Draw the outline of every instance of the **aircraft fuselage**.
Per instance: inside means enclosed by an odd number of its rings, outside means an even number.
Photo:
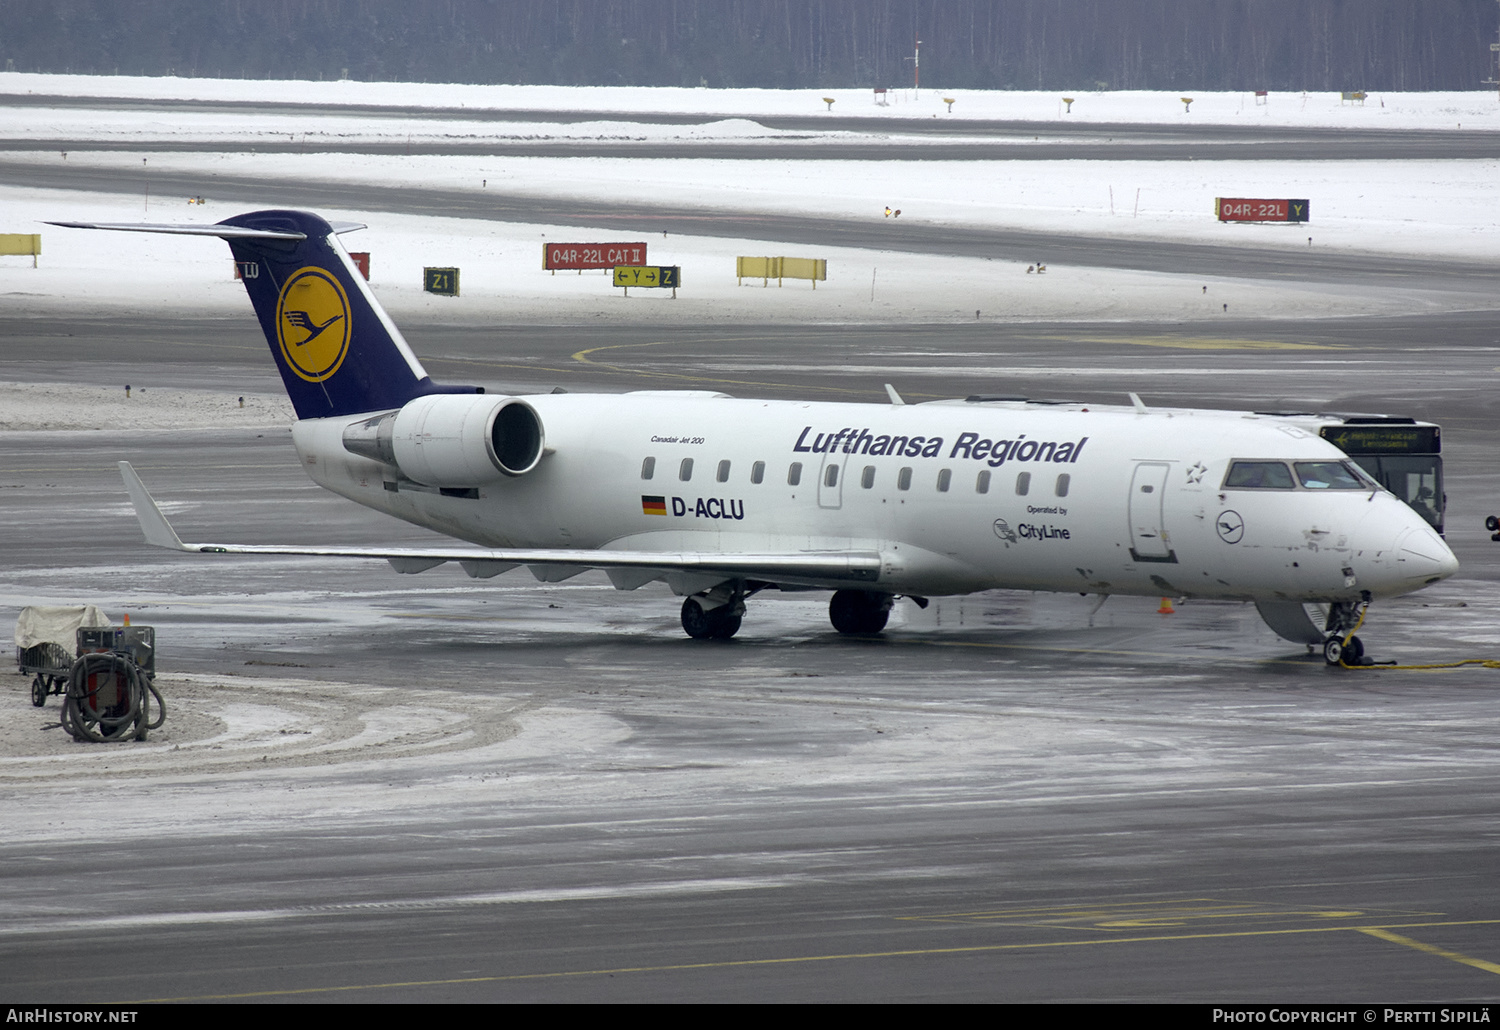
[[[870,551],[881,555],[880,579],[868,588],[900,594],[941,595],[996,588],[1285,601],[1346,601],[1405,593],[1452,573],[1451,553],[1413,511],[1383,489],[1233,488],[1223,482],[1233,460],[1347,461],[1335,447],[1273,418],[1228,412],[1163,412],[955,402],[891,405],[743,400],[711,395],[622,394],[525,396],[545,427],[547,453],[530,472],[466,490],[442,490],[406,479],[388,465],[345,450],[343,430],[366,416],[300,420],[293,433],[304,467],[318,484],[369,507],[484,547],[751,552]]]

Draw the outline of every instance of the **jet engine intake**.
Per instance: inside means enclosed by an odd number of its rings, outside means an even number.
[[[534,409],[524,401],[514,397],[439,394],[416,398],[396,410],[348,426],[342,435],[345,450],[394,466],[407,478],[427,486],[443,488],[469,488],[528,473],[538,464],[545,451],[543,424]]]

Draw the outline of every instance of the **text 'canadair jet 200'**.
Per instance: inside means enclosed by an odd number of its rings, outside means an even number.
[[[356,268],[337,235],[362,226],[329,223],[311,212],[250,212],[207,227],[54,222],[64,226],[217,236],[227,240],[298,417],[292,437],[304,468],[319,485],[371,508],[466,541],[474,547],[397,549],[183,544],[126,462],[121,469],[149,543],[192,552],[382,557],[403,574],[457,561],[471,577],[490,577],[524,564],[543,582],[601,568],[622,591],[660,580],[684,598],[681,622],[690,637],[727,638],[738,632],[746,598],[765,588],[832,590],[831,622],[843,634],[881,632],[894,599],[1011,589],[1254,601],[1269,626],[1288,639],[1322,647],[1329,662],[1357,660],[1362,649],[1352,635],[1365,603],[1418,590],[1457,571],[1453,553],[1422,519],[1330,444],[1283,420],[1248,413],[1038,404],[978,398],[917,404],[858,404],[741,400],[706,391],[502,396],[433,383]],[[1322,626],[1309,618],[1305,603],[1329,606]]]

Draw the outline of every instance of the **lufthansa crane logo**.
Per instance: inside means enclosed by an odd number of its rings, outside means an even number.
[[[1238,543],[1242,539],[1244,532],[1244,522],[1239,513],[1233,510],[1225,510],[1219,514],[1215,522],[1216,532],[1225,543],[1232,544]]]
[[[327,270],[305,266],[287,279],[280,293],[277,311],[277,333],[281,350],[290,368],[300,377],[310,382],[321,382],[330,378],[337,370],[347,354],[350,338],[350,309],[346,293],[336,278]]]

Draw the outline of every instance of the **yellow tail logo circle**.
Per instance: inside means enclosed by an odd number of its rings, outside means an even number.
[[[350,339],[350,308],[344,289],[332,274],[322,268],[304,267],[290,276],[281,289],[277,310],[277,334],[281,350],[288,364],[299,377],[311,382],[324,382],[336,372],[347,353]]]

